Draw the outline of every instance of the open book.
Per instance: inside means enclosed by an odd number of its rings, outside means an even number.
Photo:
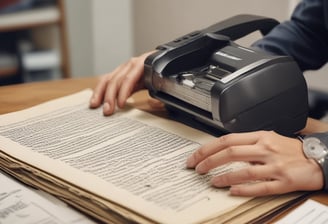
[[[215,169],[206,175],[198,175],[193,170],[185,168],[186,158],[201,145],[214,137],[181,124],[129,107],[109,117],[103,117],[101,109],[88,109],[88,103],[92,90],[86,90],[75,94],[47,102],[28,109],[0,116],[0,168],[6,172],[33,186],[54,195],[84,212],[106,223],[204,223],[233,222],[238,223],[251,221],[277,211],[288,204],[302,198],[305,194],[297,193],[271,197],[251,198],[230,196],[228,190],[215,188],[209,185],[209,178],[216,174],[242,168],[245,164],[235,163]]]

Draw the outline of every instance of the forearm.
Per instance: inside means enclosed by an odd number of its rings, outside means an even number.
[[[324,0],[303,0],[296,9],[293,14],[291,20],[282,23],[274,28],[270,33],[260,40],[253,44],[253,47],[259,48],[267,52],[280,55],[289,55],[300,65],[301,70],[318,69],[327,62],[328,54],[328,47],[327,43],[328,31],[328,25],[325,19],[328,15],[328,11],[327,6],[323,6]]]
[[[308,134],[315,133],[328,132],[328,123],[322,122],[322,121],[311,118],[308,118],[307,121],[306,125],[304,129],[302,129],[300,133],[305,135]]]

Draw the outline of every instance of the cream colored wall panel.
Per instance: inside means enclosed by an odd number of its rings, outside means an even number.
[[[133,48],[132,43],[133,43],[132,22],[132,9],[130,0],[98,0],[92,1],[93,5],[93,37],[94,71],[95,74],[102,74],[112,70],[119,64],[129,59],[133,53]]]
[[[135,50],[136,54],[153,49],[158,45],[169,41],[179,36],[194,30],[203,28],[234,15],[246,13],[261,15],[275,18],[281,21],[289,17],[289,2],[285,0],[247,0],[249,1],[241,0],[191,0],[167,0],[163,1],[159,0],[133,0],[134,10],[134,22],[135,44]]]
[[[92,1],[86,0],[66,0],[65,2],[67,23],[68,33],[68,42],[70,55],[69,55],[71,66],[71,72],[72,76],[88,76],[94,74],[94,63],[93,46],[92,42],[93,38],[92,27]]]

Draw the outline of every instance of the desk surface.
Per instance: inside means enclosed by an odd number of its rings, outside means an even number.
[[[39,104],[46,101],[74,93],[81,90],[88,88],[94,88],[98,80],[97,76],[84,78],[68,79],[44,82],[40,82],[23,84],[4,86],[0,87],[0,114],[7,113],[23,109]],[[147,94],[144,92],[140,92],[134,95],[135,103],[134,103],[137,108],[149,111],[152,109],[147,105]],[[328,205],[328,194],[323,192],[315,192],[311,197],[311,198],[324,204]],[[285,215],[290,209],[284,213]]]
[[[0,87],[0,101],[1,105],[0,110],[0,114],[11,112],[27,108],[41,103],[49,100],[70,94],[88,88],[94,88],[97,82],[97,77],[89,77],[87,78],[69,79],[41,82],[30,83],[4,86]]]

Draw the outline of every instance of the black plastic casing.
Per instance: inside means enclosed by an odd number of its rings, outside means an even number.
[[[144,73],[145,83],[151,96],[164,102],[169,110],[174,112],[183,122],[191,122],[196,121],[196,127],[202,124],[218,130],[218,133],[255,131],[256,130],[272,130],[287,136],[291,136],[305,127],[308,114],[308,97],[306,81],[296,62],[286,56],[274,56],[252,49],[247,49],[236,44],[232,41],[258,29],[264,34],[268,32],[278,23],[271,19],[249,15],[241,15],[226,20],[203,30],[190,33],[173,41],[158,47],[158,51],[148,57],[145,61],[145,69]],[[212,104],[211,111],[207,111],[192,104],[176,97],[169,91],[163,92],[160,87],[162,80],[169,79],[174,75],[192,71],[200,67],[213,63],[219,67],[229,70],[231,76],[238,73],[235,77],[228,81],[217,80],[209,92]]]

